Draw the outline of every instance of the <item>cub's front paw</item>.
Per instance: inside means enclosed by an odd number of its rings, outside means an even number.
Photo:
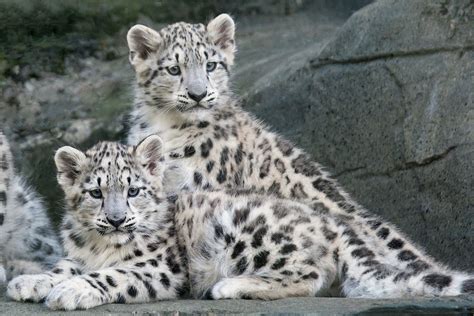
[[[211,291],[213,299],[234,299],[240,297],[240,291],[241,287],[240,280],[233,278],[224,278],[218,282],[214,285]]]
[[[11,298],[18,301],[28,301],[39,302],[43,300],[48,294],[51,290],[53,286],[52,280],[50,276],[45,274],[38,274],[36,275],[22,275],[15,278],[9,282],[7,289],[7,295]]]
[[[98,288],[92,287],[83,277],[75,277],[64,281],[53,288],[47,297],[45,303],[50,309],[57,310],[65,310],[86,309],[107,303],[105,295],[101,294]]]

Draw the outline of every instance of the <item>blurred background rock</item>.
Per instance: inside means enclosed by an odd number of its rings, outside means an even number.
[[[367,208],[398,225],[437,258],[456,267],[473,270],[474,211],[474,4],[468,0],[414,0],[408,1],[328,0],[188,1],[184,0],[106,1],[0,1],[0,126],[16,144],[17,165],[46,200],[51,217],[56,225],[60,222],[62,211],[62,195],[56,183],[52,157],[55,149],[65,144],[86,148],[100,140],[123,140],[127,129],[126,116],[132,103],[134,73],[128,63],[125,35],[130,26],[140,23],[156,28],[176,21],[203,22],[222,12],[232,13],[237,23],[238,58],[234,71],[234,88],[246,108],[312,154],[315,159],[327,167],[350,193]]]

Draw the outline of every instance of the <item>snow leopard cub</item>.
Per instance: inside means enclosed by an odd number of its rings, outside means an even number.
[[[41,200],[35,192],[27,186],[25,181],[16,174],[8,140],[1,130],[0,133],[0,284],[17,275],[27,273],[37,273],[50,268],[58,261],[62,254],[58,238],[52,228]]]
[[[464,293],[474,293],[474,276],[444,268],[436,263],[388,223],[374,217],[354,220],[342,214],[333,214],[325,207],[316,208],[291,200],[280,199],[274,196],[253,194],[248,191],[200,191],[169,196],[163,192],[162,142],[158,136],[151,135],[134,147],[127,147],[118,143],[100,143],[85,153],[69,147],[61,148],[54,157],[58,168],[58,179],[65,192],[69,209],[65,219],[62,233],[68,256],[53,270],[44,274],[19,276],[8,285],[8,295],[14,299],[40,301],[46,298],[46,304],[53,309],[70,309],[87,308],[108,303],[131,303],[170,299],[186,296],[198,298],[228,299],[232,298],[273,299],[298,296],[317,296],[333,285],[340,284],[344,295],[348,297],[384,298],[421,296],[452,296]],[[373,231],[373,226],[381,226],[378,232]]]

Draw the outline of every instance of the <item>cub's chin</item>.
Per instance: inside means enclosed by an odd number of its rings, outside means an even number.
[[[116,246],[117,245],[124,245],[132,241],[135,237],[133,233],[134,232],[127,232],[117,230],[110,232],[109,232],[105,234],[101,233],[99,237],[108,243]]]

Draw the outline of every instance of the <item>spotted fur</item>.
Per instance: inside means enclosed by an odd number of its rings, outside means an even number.
[[[336,285],[340,286],[342,294],[348,297],[385,298],[420,296],[451,296],[473,292],[474,276],[450,270],[433,261],[389,224],[374,218],[354,218],[341,214],[334,214],[324,207],[314,208],[296,201],[242,191],[199,191],[169,196],[163,190],[162,172],[165,167],[161,159],[161,139],[154,135],[147,138],[136,147],[126,147],[118,143],[101,143],[85,153],[71,148],[62,148],[57,152],[58,179],[65,192],[68,208],[62,231],[67,257],[48,273],[16,277],[8,286],[8,295],[15,300],[45,301],[51,309],[81,309],[108,303],[136,303],[185,297],[223,299],[233,298],[274,299],[297,296],[314,296],[323,295]],[[376,232],[386,228],[389,232],[381,238]]]
[[[41,200],[14,171],[13,161],[8,141],[4,134],[0,130],[0,284],[17,275],[27,273],[36,273],[51,268],[60,258],[62,251],[55,233],[52,229]]]

